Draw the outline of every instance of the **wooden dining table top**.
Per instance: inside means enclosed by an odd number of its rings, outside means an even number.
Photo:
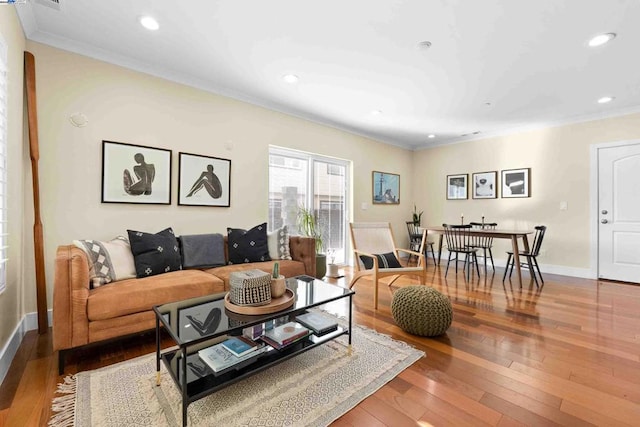
[[[474,234],[479,234],[486,235],[499,238],[508,238],[525,236],[529,234],[533,234],[535,232],[532,230],[519,230],[497,229],[487,229],[472,228],[464,230]],[[444,226],[426,226],[424,227],[419,227],[419,230],[423,230],[425,229],[429,232],[433,232],[444,233]]]

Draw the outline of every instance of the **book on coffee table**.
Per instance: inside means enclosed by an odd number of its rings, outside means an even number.
[[[306,327],[312,330],[315,334],[319,336],[337,330],[338,324],[335,318],[324,315],[319,313],[313,312],[308,312],[303,314],[296,316],[296,321]]]
[[[242,336],[233,336],[221,343],[223,346],[237,357],[241,357],[246,354],[250,353],[258,349],[259,344],[246,338]]]
[[[265,332],[261,339],[278,350],[284,347],[308,336],[311,330],[300,324],[292,321],[274,328]]]
[[[255,350],[240,357],[236,356],[227,349],[221,342],[217,344],[198,351],[199,356],[214,372],[219,373],[240,363],[250,361],[265,351],[268,347],[264,346],[260,347]]]

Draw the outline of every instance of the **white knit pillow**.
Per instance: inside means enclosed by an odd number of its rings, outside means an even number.
[[[287,225],[268,233],[267,234],[269,256],[270,256],[272,260],[291,260],[292,258],[290,254],[289,241],[289,235]]]

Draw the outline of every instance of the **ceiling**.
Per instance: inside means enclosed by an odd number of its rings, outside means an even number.
[[[317,2],[294,0],[190,0],[185,2],[167,0],[103,1],[31,0],[15,6],[28,39],[311,120],[394,145],[415,149],[565,123],[640,111],[640,0],[328,0]],[[611,43],[595,48],[587,47],[587,41],[596,34],[612,32],[618,35]],[[138,21],[142,15],[152,15],[161,25],[158,31],[145,30]],[[298,83],[287,83],[281,78],[289,73],[299,77]],[[610,104],[596,103],[603,95],[616,97]],[[432,44],[427,50],[418,45],[426,40]]]

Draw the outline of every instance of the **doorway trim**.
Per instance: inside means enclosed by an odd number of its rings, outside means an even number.
[[[590,212],[589,216],[590,226],[590,272],[592,278],[599,279],[599,257],[598,244],[599,240],[598,229],[598,203],[599,199],[598,184],[599,172],[598,157],[599,149],[606,148],[620,147],[634,145],[640,145],[640,139],[627,140],[590,144]]]

